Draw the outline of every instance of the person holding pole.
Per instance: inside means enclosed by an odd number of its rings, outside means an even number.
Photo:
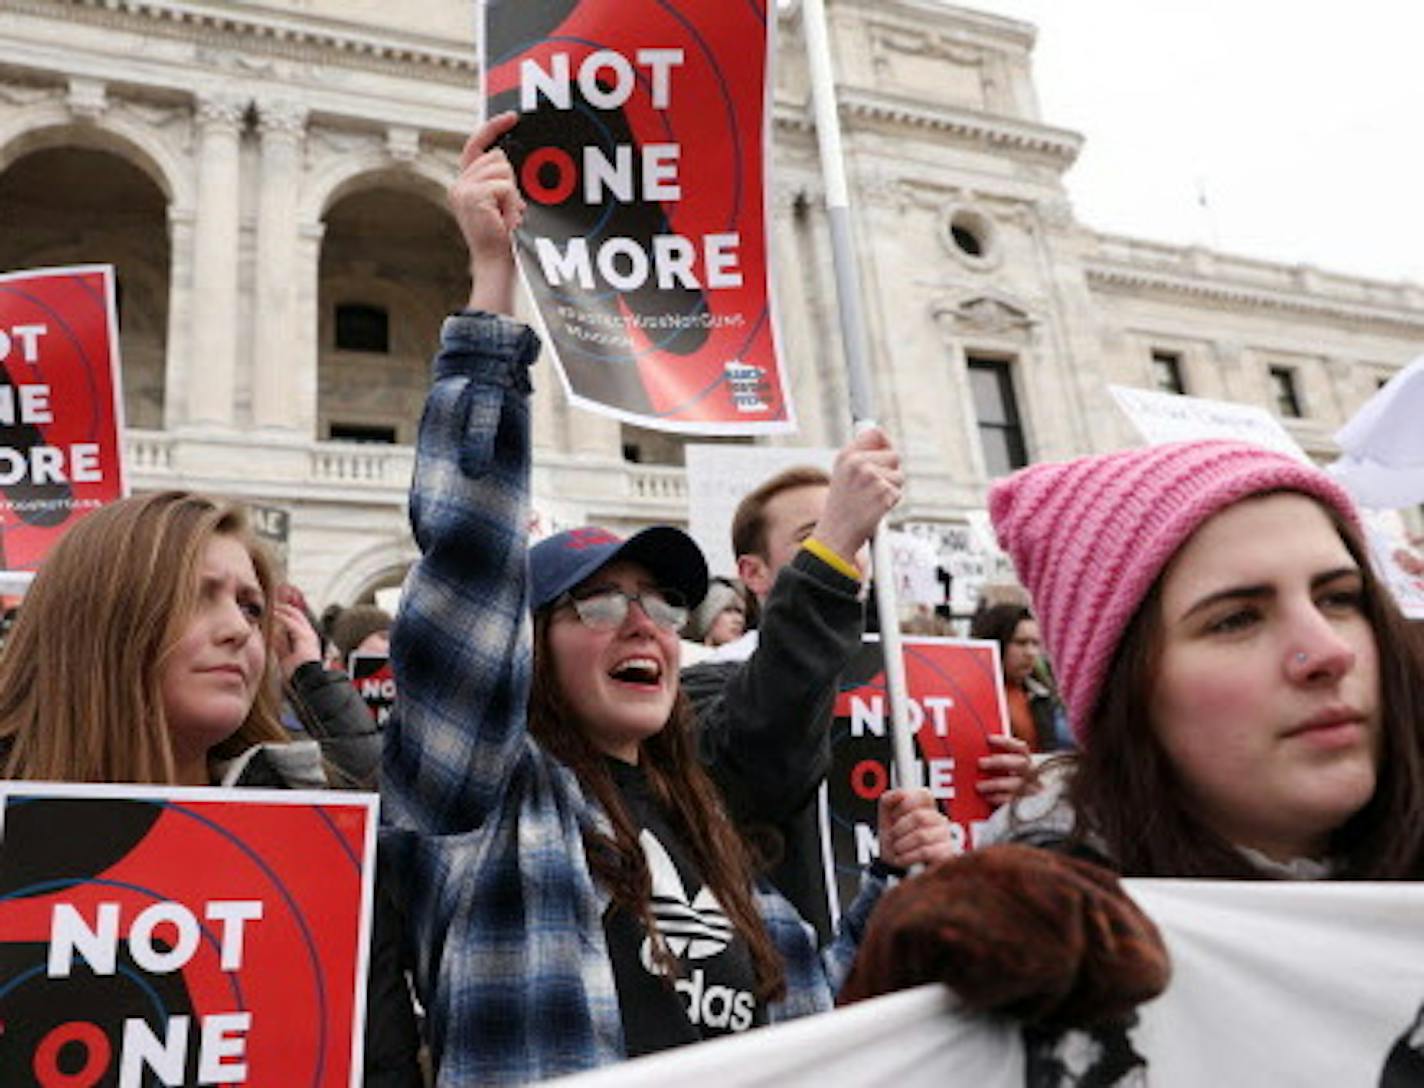
[[[438,1085],[525,1083],[829,1008],[884,881],[869,878],[833,946],[818,954],[813,933],[783,898],[755,880],[739,839],[692,749],[691,712],[680,686],[678,629],[706,591],[706,564],[692,539],[673,527],[650,528],[624,541],[597,526],[571,530],[527,548],[530,453],[528,368],[540,349],[534,331],[512,321],[514,273],[511,240],[524,208],[507,156],[492,145],[517,122],[508,112],[486,122],[466,144],[450,203],[470,251],[474,284],[468,310],[447,320],[419,437],[410,516],[422,556],[408,578],[391,642],[400,700],[385,738],[383,848],[390,852],[411,923],[417,989],[425,1008]],[[924,862],[948,840],[949,828],[923,792],[907,797],[907,811],[891,822],[881,808],[882,853],[894,865]]]
[[[898,454],[882,431],[871,428],[841,450],[830,475],[814,467],[793,467],[773,476],[745,496],[733,516],[732,543],[741,578],[758,600],[761,620],[757,630],[683,672],[684,684],[697,712],[700,753],[740,829],[768,867],[768,878],[827,939],[831,931],[816,797],[832,763],[829,734],[838,679],[861,644],[864,630],[863,579],[869,545],[878,524],[900,499],[904,481]],[[995,753],[980,760],[978,789],[995,804],[1008,799],[1021,787],[1029,768],[1028,747],[1012,736],[989,736]]]

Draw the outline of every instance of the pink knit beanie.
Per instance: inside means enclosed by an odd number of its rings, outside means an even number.
[[[989,495],[990,515],[1000,543],[1012,558],[1019,577],[1031,596],[1078,743],[1086,743],[1102,685],[1128,622],[1172,556],[1205,520],[1241,498],[1275,490],[1297,491],[1319,500],[1358,527],[1359,518],[1347,493],[1325,473],[1281,454],[1235,441],[1211,440],[1160,445],[1057,463],[1032,465],[995,484]]]

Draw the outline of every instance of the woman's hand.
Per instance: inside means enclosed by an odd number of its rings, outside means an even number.
[[[517,124],[518,114],[508,111],[490,119],[470,136],[461,155],[461,173],[448,192],[449,202],[470,254],[473,285],[468,307],[493,313],[512,314],[515,276],[512,237],[524,215],[525,203],[518,189],[512,166],[503,150],[493,145]]]
[[[274,650],[284,683],[289,682],[298,668],[304,664],[321,661],[321,639],[311,625],[302,609],[279,596],[274,605]]]
[[[991,734],[986,738],[994,754],[979,758],[978,767],[981,777],[975,788],[988,804],[996,808],[1010,801],[1022,791],[1029,780],[1032,764],[1029,747],[1024,741],[1011,735]],[[1033,792],[1032,786],[1025,792]]]
[[[938,808],[930,792],[925,789],[904,790],[896,789],[882,793],[878,808],[878,838],[881,860],[887,864],[907,869],[916,865],[931,866],[955,855],[954,840],[950,823]]]

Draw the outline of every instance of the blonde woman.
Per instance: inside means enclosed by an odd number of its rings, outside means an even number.
[[[285,745],[286,735],[277,718],[277,687],[268,680],[274,583],[271,565],[237,510],[187,492],[169,492],[114,503],[77,523],[54,549],[28,595],[0,663],[0,739],[4,777],[64,781],[208,785],[236,778],[265,746]],[[322,785],[319,756],[303,745],[303,762],[278,756],[294,776],[289,785]],[[246,756],[239,770],[228,766],[238,756]]]
[[[237,509],[188,492],[172,491],[113,503],[76,523],[50,555],[28,594],[0,661],[0,778],[55,781],[311,788],[327,784],[318,744],[289,741],[277,718],[278,687],[271,649],[284,626],[270,562]],[[366,1085],[418,1086],[414,1019],[398,960],[398,939],[385,897],[378,895],[370,974]]]

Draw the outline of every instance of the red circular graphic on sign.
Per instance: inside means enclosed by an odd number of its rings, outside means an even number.
[[[531,152],[524,161],[520,173],[521,186],[529,198],[541,204],[550,205],[561,204],[572,195],[577,185],[577,169],[571,155],[565,150],[554,147],[544,147]],[[554,167],[558,173],[558,182],[553,185],[546,184],[542,176],[545,167]]]
[[[57,1026],[47,1034],[36,1050],[33,1065],[36,1078],[42,1088],[89,1088],[98,1083],[108,1069],[112,1053],[109,1041],[101,1029],[91,1022],[73,1021]],[[86,1058],[84,1066],[76,1073],[65,1073],[59,1067],[59,1052],[70,1043],[80,1044],[85,1048]]]

